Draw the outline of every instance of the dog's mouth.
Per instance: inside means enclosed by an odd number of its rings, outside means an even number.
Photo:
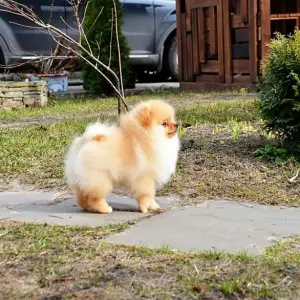
[[[170,137],[174,136],[177,132],[178,131],[174,131],[169,133],[168,134],[169,138]]]

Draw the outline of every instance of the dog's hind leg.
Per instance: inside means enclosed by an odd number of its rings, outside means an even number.
[[[97,198],[92,198],[89,200],[90,210],[96,212],[106,214],[113,212],[111,211],[113,210],[111,206],[107,203],[105,198],[99,198],[95,197]]]
[[[91,210],[89,208],[89,201],[88,201],[89,199],[88,194],[87,194],[83,192],[78,188],[77,187],[75,194],[75,198],[79,206],[83,209],[87,211]]]
[[[112,211],[112,207],[108,205],[108,204],[105,199],[105,198],[112,189],[112,185],[110,181],[108,180],[103,180],[96,188],[90,189],[87,190],[83,192],[82,190],[77,189],[76,194],[76,198],[78,205],[84,209],[84,210],[94,212],[107,214],[105,213],[111,213]]]

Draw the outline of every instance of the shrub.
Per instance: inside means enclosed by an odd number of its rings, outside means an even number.
[[[278,33],[270,44],[268,57],[264,63],[263,67],[265,72],[259,87],[259,101],[258,103],[262,119],[264,120],[264,126],[267,131],[272,133],[283,142],[284,146],[295,153],[300,153],[300,64],[300,31],[296,30],[293,36],[286,37]]]
[[[112,22],[114,19],[112,12],[114,8],[113,0],[90,0],[83,26],[87,35],[87,39],[94,55],[97,56],[99,55],[100,61],[107,65],[109,64],[109,58],[111,53],[110,67],[119,77],[119,66],[115,24],[113,28],[113,36],[111,44]],[[113,89],[105,79],[91,66],[87,63],[83,61],[82,65],[83,71],[83,79],[85,88],[97,94],[102,94],[109,95],[113,93]],[[129,49],[126,39],[122,33],[123,18],[123,14],[119,0],[115,0],[117,12],[118,31],[122,65],[122,72],[124,84],[129,80],[130,74],[128,61],[129,55]],[[113,76],[103,68],[100,69],[116,86],[116,82]],[[85,47],[88,48],[88,46],[84,38],[83,38],[82,42]],[[99,10],[103,10],[102,11],[99,17]],[[86,54],[85,57],[91,61]]]
[[[289,156],[287,150],[283,148],[276,146],[268,144],[264,146],[266,147],[257,149],[254,153],[255,156],[257,157],[261,157],[261,158],[269,161],[274,162],[278,165],[282,165],[285,162],[292,159],[293,158]]]

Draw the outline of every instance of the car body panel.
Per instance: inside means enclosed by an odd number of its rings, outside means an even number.
[[[176,16],[175,9],[176,5],[175,0],[121,0],[124,12],[124,18],[123,33],[127,39],[130,49],[130,61],[133,66],[143,66],[159,70],[161,66],[164,44],[170,33],[176,29]],[[6,12],[0,12],[0,46],[5,60],[5,64],[10,64],[28,59],[34,57],[35,55],[46,56],[50,55],[51,49],[55,48],[56,43],[47,31],[37,28],[23,17],[10,14]],[[78,32],[74,27],[74,18],[72,9],[66,0],[54,0],[54,4],[50,23],[57,27],[75,40],[78,38]],[[51,7],[49,0],[25,0],[21,3],[32,8],[45,23],[49,23],[49,18]],[[17,25],[12,23],[18,23],[24,26]]]

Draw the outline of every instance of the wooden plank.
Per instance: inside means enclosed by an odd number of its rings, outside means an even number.
[[[231,15],[231,25],[233,29],[246,28],[248,28],[248,23],[243,23],[241,16],[237,15]],[[205,22],[206,24],[205,26],[206,30],[210,30],[211,25],[211,21],[209,17],[207,17]]]
[[[183,12],[181,15],[181,22],[182,28],[181,26],[182,34],[181,38],[182,40],[182,63],[183,69],[182,67],[183,77],[183,81],[188,81],[188,62],[187,64],[188,59],[187,56],[188,56],[186,44],[187,43],[186,34],[186,20],[185,15]]]
[[[263,60],[267,57],[268,53],[268,45],[271,39],[271,29],[270,10],[270,0],[261,0],[261,10],[262,14],[261,14],[262,34],[262,58]]]
[[[297,13],[300,13],[300,0],[297,0]]]
[[[205,64],[201,64],[201,72],[206,73],[218,73],[219,69],[218,68],[218,60],[208,60]]]
[[[220,83],[220,79],[219,75],[215,74],[214,75],[210,74],[204,74],[202,75],[197,75],[196,78],[196,82],[215,82]]]
[[[258,38],[257,25],[257,10],[258,12],[257,1],[248,1],[249,5],[249,48],[250,70],[250,78],[252,83],[256,83],[258,80],[258,47],[257,42]]]
[[[223,29],[223,2],[222,0],[218,0],[217,11],[217,29],[218,49],[218,72],[220,77],[220,81],[221,83],[225,82],[225,78],[224,59],[224,48]]]
[[[192,10],[194,8],[203,8],[207,7],[216,6],[218,1],[219,0],[191,0],[191,6]]]
[[[204,10],[205,9],[201,8],[197,10],[198,28],[198,42],[199,48],[198,46],[199,52],[199,62],[202,63],[206,62],[206,46],[205,48],[206,43],[205,26],[205,19]]]
[[[185,7],[186,23],[186,30],[187,32],[191,32],[192,28],[191,27],[191,0],[185,0]]]
[[[192,53],[193,49],[192,40],[192,35],[191,33],[187,33],[186,38],[187,57],[187,81],[194,81],[193,66],[193,58]]]
[[[233,78],[233,83],[250,83],[254,84],[251,81],[251,76],[247,75],[241,75],[243,76],[237,75],[236,74]]]
[[[234,59],[233,62],[233,73],[236,74],[250,74],[250,60],[244,59]],[[204,64],[201,64],[201,72],[206,73],[218,73],[218,61],[216,60],[206,60],[208,61]]]
[[[231,15],[231,20],[232,28],[236,29],[237,28],[246,28],[248,27],[248,23],[245,23],[242,18],[241,16],[237,15]]]
[[[240,13],[240,4],[241,0],[234,0],[233,2],[234,4],[232,8],[233,8],[232,13],[235,13],[233,14],[239,15]]]
[[[225,75],[225,82],[228,83],[232,83],[232,49],[231,28],[230,16],[231,6],[231,0],[223,0],[223,21],[224,41],[224,55]]]
[[[177,30],[177,34],[176,32],[177,38],[178,64],[178,71],[179,81],[180,83],[183,79],[183,75],[182,64],[183,60],[182,51],[182,27],[183,29],[181,22],[181,3],[180,1],[176,1],[176,14]]]
[[[248,0],[241,0],[240,3],[240,16],[242,20],[243,23],[248,23],[248,5]],[[254,0],[250,0],[249,2],[251,2]]]
[[[208,30],[209,32],[210,28],[210,23],[211,21],[209,17],[206,17],[205,20],[205,26],[206,30]]]
[[[271,21],[282,20],[298,20],[296,19],[300,17],[295,16],[292,16],[286,17],[279,15],[281,16],[275,17],[273,17],[272,16]]]
[[[282,19],[294,19],[296,17],[300,17],[300,12],[296,12],[298,13],[281,14],[272,14],[270,15],[271,19],[271,20]]]
[[[238,83],[228,84],[213,82],[184,82],[180,83],[180,90],[183,91],[207,92],[216,91],[222,91],[235,90],[243,88],[247,88],[248,90],[252,92],[256,92],[257,90],[257,86],[253,84],[249,83]]]
[[[192,36],[193,54],[193,58],[192,56],[193,62],[193,73],[195,74],[199,74],[200,72],[200,70],[199,65],[200,67],[199,58],[199,52],[198,48],[199,44],[198,39],[198,29],[197,14],[197,10],[193,8],[191,17],[192,23]]]
[[[250,73],[250,60],[246,60],[242,59],[238,60],[237,59],[233,60],[233,73],[236,74],[245,74]]]
[[[272,20],[274,16],[275,20],[276,18],[280,18],[287,19],[292,16],[291,15],[291,14],[272,14],[271,17]],[[295,15],[297,16],[297,13],[296,13],[294,14],[292,15]]]
[[[215,6],[214,8],[213,6],[209,8],[210,24],[209,37],[210,51],[210,55],[215,55],[217,51],[217,33],[215,13]]]

